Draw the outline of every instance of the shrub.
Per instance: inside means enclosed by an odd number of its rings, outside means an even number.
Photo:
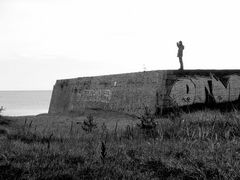
[[[142,129],[143,133],[148,137],[154,137],[154,138],[158,136],[157,128],[155,127],[157,127],[157,123],[155,121],[155,115],[152,114],[150,110],[146,105],[145,108],[144,114],[137,118],[140,119],[141,123],[136,125],[141,128],[139,129]]]
[[[93,129],[97,128],[97,124],[95,123],[92,115],[90,115],[92,114],[88,115],[86,120],[84,120],[82,127],[82,128],[84,131],[89,133],[92,132]]]

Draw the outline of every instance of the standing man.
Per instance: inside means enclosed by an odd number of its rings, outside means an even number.
[[[184,47],[182,43],[182,41],[178,41],[180,42],[177,42],[178,52],[177,57],[179,58],[180,66],[180,70],[183,70],[183,63],[182,59]]]

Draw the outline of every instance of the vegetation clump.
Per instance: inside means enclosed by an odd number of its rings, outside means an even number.
[[[94,130],[93,129],[97,128],[97,124],[95,123],[92,115],[90,114],[88,115],[86,120],[84,120],[82,127],[82,129],[86,132],[90,133]]]
[[[144,108],[144,114],[137,118],[140,120],[140,124],[137,124],[138,126],[147,137],[154,137],[154,138],[158,136],[157,128],[157,124],[155,119],[156,119],[155,115],[151,113],[150,109],[146,106]]]

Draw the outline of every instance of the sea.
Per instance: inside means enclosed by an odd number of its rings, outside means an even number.
[[[36,115],[44,113],[47,113],[49,108],[51,97],[52,91],[48,90],[39,91],[0,91],[0,109],[1,107],[5,110],[1,111],[1,115],[8,116],[21,116]]]

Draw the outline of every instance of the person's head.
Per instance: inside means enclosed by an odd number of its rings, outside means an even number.
[[[179,44],[182,45],[182,41],[179,41]]]

